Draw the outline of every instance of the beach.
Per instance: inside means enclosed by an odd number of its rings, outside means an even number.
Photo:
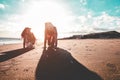
[[[0,80],[33,80],[38,79],[51,80],[78,80],[82,79],[87,80],[87,76],[89,79],[90,80],[96,80],[94,79],[101,80],[120,80],[120,39],[69,39],[65,40],[59,40],[58,43],[58,49],[55,50],[49,49],[47,51],[43,51],[43,42],[36,43],[35,48],[33,49],[23,49],[21,43],[13,44],[1,45],[0,48]]]

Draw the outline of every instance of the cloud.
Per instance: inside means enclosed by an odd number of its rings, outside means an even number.
[[[25,0],[20,0],[23,2],[25,2]]]
[[[79,0],[80,4],[85,5],[87,4],[87,1],[85,0],[80,0],[80,2]]]
[[[114,30],[118,30],[120,28],[120,24],[117,24],[120,22],[120,18],[115,16],[111,16],[108,14],[104,12],[103,14],[97,17],[95,17],[94,23],[98,24],[96,25],[92,25],[96,27],[93,29],[98,28],[100,31],[100,29],[104,31]]]
[[[94,16],[93,14],[95,13],[89,13],[84,15],[76,16],[75,17],[73,20],[73,21],[75,24],[73,31],[75,32],[76,30],[76,32],[85,33],[102,32],[105,31],[111,31],[115,30],[116,31],[120,31],[120,17],[115,16],[111,16],[105,12],[102,12],[102,14],[98,16]]]
[[[5,5],[4,4],[0,4],[0,9],[5,9]]]
[[[120,13],[120,6],[119,6],[115,7],[116,12],[115,10],[116,13]]]

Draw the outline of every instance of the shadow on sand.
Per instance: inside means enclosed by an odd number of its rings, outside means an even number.
[[[18,56],[25,53],[26,52],[27,52],[33,49],[34,48],[22,48],[20,49],[12,50],[10,51],[2,52],[2,55],[0,55],[0,62],[2,62],[10,59]]]
[[[76,60],[75,60],[69,52],[63,49],[58,48],[55,52],[53,49],[49,48],[45,51],[43,51],[43,53],[38,64],[36,69],[36,73],[35,76],[36,80],[104,80],[101,77],[94,72],[91,71],[81,64]]]

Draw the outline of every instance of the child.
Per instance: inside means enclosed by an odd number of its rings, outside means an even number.
[[[23,39],[23,48],[27,48],[25,47],[29,48],[33,48],[33,46],[35,43],[36,39],[34,35],[31,31],[31,28],[27,27],[26,27],[21,34],[21,35]]]

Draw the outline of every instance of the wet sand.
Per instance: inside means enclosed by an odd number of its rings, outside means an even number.
[[[58,45],[59,48],[56,50],[48,49],[47,51],[43,51],[43,43],[37,43],[35,47],[35,49],[24,49],[22,48],[22,44],[18,44],[4,45],[0,46],[0,80],[33,80],[38,79],[51,80],[78,80],[82,79],[87,80],[87,76],[89,79],[90,80],[96,80],[94,79],[101,80],[101,79],[108,80],[120,80],[120,39],[81,39],[77,40],[73,39],[74,40],[59,40]]]

